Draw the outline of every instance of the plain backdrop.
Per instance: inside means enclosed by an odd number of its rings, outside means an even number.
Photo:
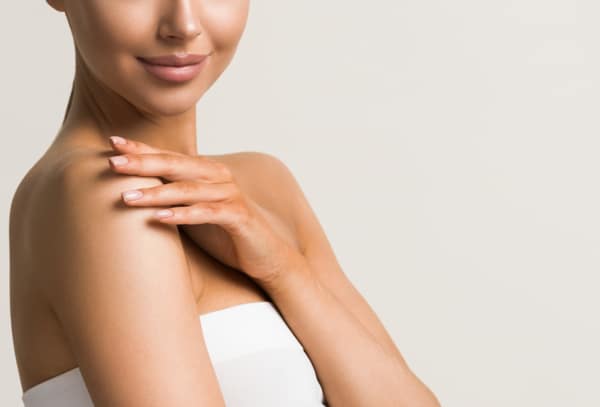
[[[379,315],[412,369],[436,394],[445,407],[512,406],[599,406],[600,214],[599,170],[600,90],[599,2],[591,0],[532,0],[326,1],[309,0],[296,2],[252,1],[247,28],[231,65],[199,102],[198,146],[209,154],[258,149],[278,156],[292,169],[324,226],[344,270]],[[1,226],[2,294],[0,298],[0,406],[22,405],[10,329],[8,286],[8,217],[11,197],[21,178],[54,137],[64,113],[74,69],[72,41],[65,18],[40,1],[10,1],[2,6],[0,98],[2,123]]]

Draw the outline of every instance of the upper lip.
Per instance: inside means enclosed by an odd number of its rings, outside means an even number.
[[[168,54],[170,55],[165,55],[150,57],[138,57],[142,60],[151,64],[171,66],[183,66],[187,65],[196,64],[200,62],[209,55],[207,54]]]

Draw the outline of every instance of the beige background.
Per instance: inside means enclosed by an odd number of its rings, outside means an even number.
[[[318,214],[345,271],[376,310],[414,371],[435,391],[444,406],[469,407],[494,406],[600,406],[599,297],[600,248],[599,135],[600,82],[599,3],[591,0],[417,1],[308,1],[295,2],[253,1],[246,31],[232,64],[199,103],[199,147],[208,153],[256,149],[278,155],[293,170]],[[16,184],[53,137],[61,122],[73,73],[73,48],[66,21],[41,1],[9,1],[1,8],[0,45],[3,52],[0,77],[3,150],[1,242],[2,275],[0,355],[0,406],[21,405],[11,337],[8,304],[8,209]]]

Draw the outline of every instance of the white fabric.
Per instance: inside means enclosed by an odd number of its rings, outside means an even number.
[[[206,345],[220,385],[227,407],[325,407],[322,389],[313,366],[304,349],[273,304],[268,301],[263,301],[237,305],[200,315]],[[22,396],[25,407],[93,407],[93,403],[89,395],[79,368],[77,367],[44,381],[26,390]]]

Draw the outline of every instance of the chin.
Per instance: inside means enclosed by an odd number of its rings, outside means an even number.
[[[153,116],[176,116],[195,108],[202,95],[193,89],[188,89],[182,88],[178,90],[174,89],[168,90],[154,90],[145,94],[139,94],[135,96],[137,100],[132,102],[138,109]]]
[[[195,108],[198,102],[206,90],[207,79],[201,75],[189,81],[176,84],[161,82],[144,71],[139,70],[136,62],[133,66],[125,63],[122,69],[116,68],[113,72],[112,82],[117,86],[113,88],[120,89],[118,93],[132,105],[139,110],[151,116],[176,116]]]

